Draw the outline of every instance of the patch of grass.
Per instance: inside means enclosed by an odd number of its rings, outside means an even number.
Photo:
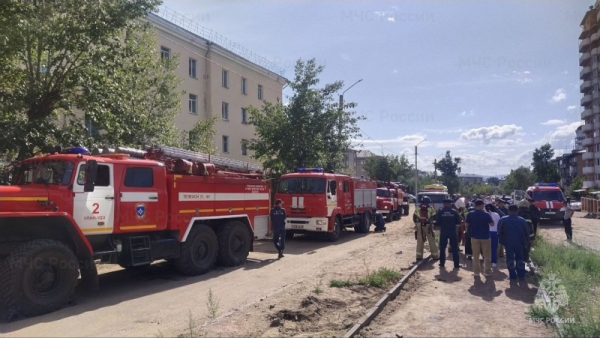
[[[195,338],[200,336],[200,334],[195,330],[199,326],[198,325],[192,315],[191,310],[189,311],[188,320],[188,325],[187,330],[184,334],[180,335],[181,337],[186,338]]]
[[[382,288],[389,284],[390,282],[398,280],[401,276],[401,274],[394,270],[386,268],[381,268],[376,271],[368,273],[365,277],[359,279],[358,284],[360,285],[364,285],[373,287]]]
[[[313,291],[315,294],[319,294],[323,293],[323,291],[321,287],[322,285],[322,281],[319,281],[319,283],[315,285],[315,289],[314,287]]]
[[[537,322],[549,322],[553,317],[552,313],[544,307],[536,306],[535,305],[530,307],[529,311],[527,313],[531,319],[537,320],[535,321]]]
[[[542,279],[537,282],[541,284],[553,277],[560,281],[560,285],[565,288],[568,298],[568,304],[558,310],[556,316],[560,319],[569,319],[562,324],[562,332],[565,337],[600,337],[600,257],[596,252],[582,247],[570,245],[569,246],[557,245],[547,242],[544,238],[538,235],[534,244],[535,249],[531,253],[532,260],[539,265]],[[532,307],[529,314],[545,315]]]
[[[207,301],[206,305],[207,309],[207,317],[211,319],[215,319],[217,317],[219,309],[219,301],[214,295],[212,291],[212,289],[209,289]]]
[[[349,287],[355,285],[356,285],[356,283],[350,279],[338,280],[340,279],[334,279],[330,280],[330,287],[334,287],[338,288]]]

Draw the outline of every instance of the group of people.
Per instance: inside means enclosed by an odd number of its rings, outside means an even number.
[[[448,243],[455,269],[460,268],[460,261],[459,257],[460,245],[464,245],[466,258],[473,261],[473,276],[479,276],[482,272],[479,256],[483,256],[483,276],[491,276],[492,269],[497,267],[497,258],[505,256],[509,273],[509,278],[513,280],[525,278],[526,264],[530,262],[529,254],[531,249],[531,243],[535,238],[540,218],[540,211],[529,198],[518,203],[507,206],[507,200],[503,198],[496,198],[494,202],[489,195],[485,199],[479,196],[469,199],[456,195],[451,199],[443,200],[443,207],[437,211],[430,205],[430,201],[428,197],[423,198],[421,205],[417,207],[413,216],[417,241],[416,256],[417,261],[423,259],[423,251],[425,239],[429,242],[431,257],[435,260],[439,259],[439,266],[443,268],[446,262],[446,248]],[[573,212],[565,201],[565,231],[569,240],[572,238],[570,223]],[[433,225],[434,219],[440,228],[439,251],[434,238]]]

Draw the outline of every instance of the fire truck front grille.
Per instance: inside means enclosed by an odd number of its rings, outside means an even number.
[[[310,221],[294,220],[290,220],[289,223],[296,224],[308,224],[309,222]]]

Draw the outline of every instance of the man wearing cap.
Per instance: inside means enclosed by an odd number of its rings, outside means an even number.
[[[509,271],[509,279],[514,280],[519,279],[524,280],[525,276],[525,271],[524,248],[529,240],[528,234],[526,230],[526,221],[517,215],[518,211],[518,205],[512,205],[508,208],[509,212],[509,215],[502,218],[499,223],[498,230],[500,243],[506,246],[506,255],[507,267]]]
[[[460,227],[461,219],[457,211],[451,208],[452,203],[452,199],[445,199],[443,202],[443,207],[437,212],[436,219],[437,224],[440,226],[440,240],[439,244],[440,256],[440,261],[439,266],[444,267],[446,256],[445,250],[449,240],[452,251],[452,255],[455,269],[459,269],[459,255],[457,234],[456,230],[458,225]]]
[[[285,241],[286,233],[285,224],[286,216],[285,209],[281,208],[283,203],[281,199],[277,199],[274,206],[271,210],[270,215],[273,231],[273,242],[275,247],[279,252],[278,258],[284,257],[283,252],[285,248]]]
[[[419,261],[423,259],[424,243],[426,239],[429,243],[430,249],[432,259],[437,260],[439,257],[438,250],[433,231],[433,221],[436,216],[436,212],[430,204],[431,202],[429,197],[425,196],[421,199],[421,204],[416,206],[413,216],[413,220],[415,224],[415,228],[417,240],[416,255],[416,260]],[[421,207],[426,208],[426,216],[424,220],[421,219]]]
[[[475,210],[467,215],[466,223],[471,232],[471,242],[473,253],[473,275],[477,277],[481,274],[481,268],[479,258],[481,253],[483,255],[484,263],[484,270],[483,274],[487,277],[491,276],[491,252],[490,227],[494,225],[493,219],[491,217],[488,213],[484,211],[484,204],[483,200],[477,200],[475,203]]]

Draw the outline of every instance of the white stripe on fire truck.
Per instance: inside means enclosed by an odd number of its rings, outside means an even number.
[[[300,208],[304,208],[304,197],[302,196],[303,197],[298,197],[298,207]]]
[[[156,192],[122,192],[121,195],[121,202],[158,202],[158,193]]]
[[[199,192],[179,192],[179,201],[247,201],[262,200],[269,201],[269,193],[221,193]]]
[[[291,207],[293,208],[297,208],[298,206],[298,197],[292,197],[292,203]]]
[[[216,212],[229,211],[229,208],[224,208],[220,209],[183,209],[178,212],[180,213],[207,213]],[[267,210],[271,208],[267,206],[265,207],[257,207],[235,208],[231,208],[232,211],[240,211],[244,210],[248,211]]]

